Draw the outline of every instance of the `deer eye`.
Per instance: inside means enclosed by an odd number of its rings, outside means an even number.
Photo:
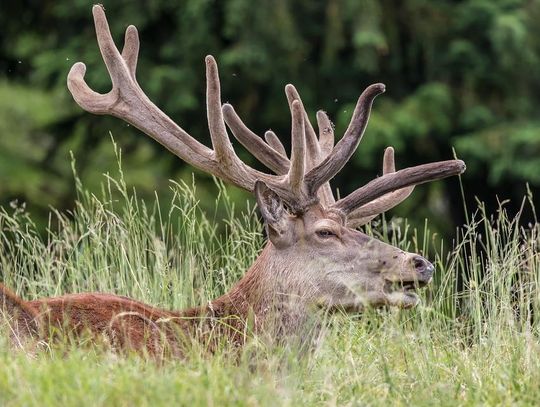
[[[323,230],[319,230],[316,232],[317,236],[321,237],[322,238],[326,238],[335,237],[336,235],[335,233],[328,229],[321,229]]]

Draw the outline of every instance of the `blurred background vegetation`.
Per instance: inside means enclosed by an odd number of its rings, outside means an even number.
[[[208,144],[205,104],[204,55],[213,53],[220,66],[223,100],[231,102],[248,125],[261,135],[270,127],[287,143],[289,139],[290,118],[283,90],[286,83],[296,84],[312,117],[317,109],[325,109],[336,124],[336,134],[343,134],[358,96],[372,82],[385,82],[388,91],[376,100],[370,124],[358,152],[333,184],[343,195],[379,174],[384,146],[395,146],[398,168],[453,157],[453,147],[458,157],[466,161],[468,169],[462,179],[469,205],[477,197],[487,202],[488,207],[495,208],[498,200],[509,199],[508,210],[518,211],[528,183],[534,194],[540,185],[540,0],[479,0],[457,1],[429,0],[275,0],[271,1],[233,0],[155,0],[149,1],[119,0],[104,2],[115,41],[121,45],[125,28],[131,23],[138,27],[141,40],[138,81],[152,100],[195,137]],[[110,133],[122,150],[122,163],[126,180],[145,199],[168,190],[170,179],[190,181],[193,170],[145,135],[117,119],[85,113],[75,104],[66,88],[66,74],[76,60],[87,63],[87,80],[93,88],[106,93],[111,84],[97,47],[91,13],[92,1],[80,0],[2,1],[0,24],[0,205],[25,205],[44,226],[50,206],[64,210],[72,208],[76,199],[69,152],[75,155],[77,172],[87,187],[98,189],[105,173],[118,171]],[[463,205],[458,178],[422,186],[390,215],[406,216],[420,225],[427,216],[441,233],[448,234],[463,221]],[[197,185],[204,206],[213,207],[215,187],[207,175],[196,173]],[[248,196],[236,189],[230,189],[240,203]],[[252,159],[238,146],[242,159]]]

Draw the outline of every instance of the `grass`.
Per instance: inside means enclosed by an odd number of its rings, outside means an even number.
[[[421,232],[387,223],[367,231],[402,248],[426,254],[437,265],[437,281],[424,293],[423,305],[412,311],[371,311],[362,316],[334,315],[327,323],[325,339],[316,351],[303,357],[288,349],[267,349],[255,342],[239,356],[225,350],[209,358],[195,348],[187,358],[158,364],[135,356],[121,357],[97,346],[68,350],[59,344],[31,356],[10,350],[0,334],[0,405],[72,406],[243,405],[484,405],[538,404],[540,400],[540,349],[538,313],[540,306],[540,228],[537,223],[521,228],[519,218],[508,219],[503,207],[492,216],[480,205],[465,226],[457,231],[455,243],[445,245],[426,228]],[[179,308],[202,303],[224,292],[246,270],[263,246],[262,228],[251,207],[238,211],[220,184],[216,204],[226,216],[224,220],[200,211],[193,186],[171,183],[170,210],[162,214],[158,197],[151,207],[138,200],[135,191],[128,191],[121,173],[117,180],[107,176],[101,196],[94,196],[77,183],[79,195],[76,208],[71,214],[52,211],[46,236],[39,234],[24,208],[15,205],[0,211],[0,279],[28,300],[70,292],[104,291],[127,295],[158,306]]]

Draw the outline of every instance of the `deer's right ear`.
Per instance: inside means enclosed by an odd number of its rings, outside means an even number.
[[[269,239],[276,245],[284,236],[287,230],[287,223],[286,219],[287,213],[282,199],[262,181],[256,181],[254,191],[259,209],[265,222]]]

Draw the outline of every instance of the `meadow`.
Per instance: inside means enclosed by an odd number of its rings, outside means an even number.
[[[445,241],[430,232],[428,221],[421,231],[408,226],[404,219],[380,219],[367,228],[367,232],[407,250],[422,253],[437,266],[435,282],[422,292],[422,304],[412,311],[373,310],[360,315],[335,314],[326,318],[324,338],[319,347],[307,354],[298,354],[295,349],[267,347],[254,337],[240,354],[225,347],[212,356],[195,347],[184,360],[169,360],[159,363],[136,356],[120,356],[101,346],[89,344],[81,347],[58,343],[31,354],[9,348],[5,332],[0,333],[0,406],[28,406],[237,405],[244,406],[351,405],[537,405],[540,401],[540,254],[540,228],[536,221],[524,226],[518,217],[509,219],[502,204],[498,212],[489,215],[480,202],[477,208],[467,208],[468,224],[456,229],[455,240]],[[0,210],[0,280],[28,300],[71,292],[102,291],[126,295],[154,305],[177,309],[206,302],[219,295],[238,280],[263,247],[264,237],[252,203],[239,208],[219,183],[215,214],[201,210],[194,185],[171,182],[170,195],[156,196],[154,204],[143,203],[126,183],[121,173],[107,177],[99,194],[91,193],[76,179],[78,196],[74,211],[64,213],[52,209],[46,234],[40,233],[23,205],[16,202]],[[534,212],[533,197],[527,196],[522,203]]]

